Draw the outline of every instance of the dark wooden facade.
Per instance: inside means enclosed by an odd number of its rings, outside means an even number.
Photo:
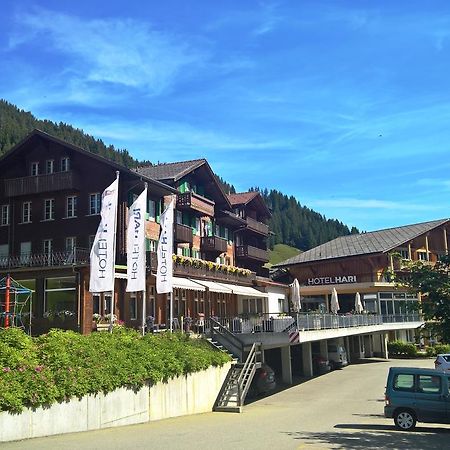
[[[229,227],[229,240],[219,237],[213,229],[211,236],[201,236],[193,232],[193,227],[179,223],[174,226],[174,243],[198,248],[203,258],[212,262],[220,255],[227,256],[227,264],[234,265],[234,232],[244,222],[232,213],[229,202],[219,187],[209,166],[196,170],[194,174],[187,174],[186,179],[200,187],[203,195],[193,192],[187,194],[177,191],[182,180],[172,186],[159,182],[41,132],[35,131],[0,160],[0,207],[6,222],[0,226],[0,278],[8,274],[33,290],[33,334],[39,334],[53,327],[72,329],[88,334],[93,328],[93,313],[106,314],[111,309],[108,294],[94,295],[89,292],[89,250],[100,220],[99,210],[92,213],[91,195],[102,193],[114,180],[119,170],[119,198],[117,222],[116,259],[117,264],[114,297],[114,313],[128,326],[139,327],[142,322],[142,294],[127,293],[125,280],[127,208],[131,202],[144,189],[144,181],[148,182],[148,198],[158,206],[154,218],[146,223],[147,237],[155,244],[158,239],[160,227],[156,217],[168,202],[171,195],[179,194],[178,208],[200,218],[208,217],[217,227]],[[207,315],[234,315],[237,311],[237,295],[221,292],[211,292],[207,288],[203,291],[174,289],[174,315],[194,317],[200,313]],[[255,279],[255,273],[239,274],[220,270],[174,264],[174,276],[252,286]],[[168,295],[156,295],[155,282],[156,256],[153,249],[148,255],[146,311],[155,318],[155,323],[168,323]],[[31,205],[29,221],[23,224],[24,203]],[[76,197],[76,208],[68,212],[68,201]],[[52,199],[52,212],[46,211],[46,200]]]

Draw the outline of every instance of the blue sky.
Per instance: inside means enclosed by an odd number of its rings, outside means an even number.
[[[119,148],[127,148],[135,158],[164,162],[207,157],[214,171],[241,191],[257,186],[277,189],[327,216],[367,231],[450,216],[447,202],[450,191],[450,2],[446,1],[248,1],[84,1],[52,1],[3,0],[0,34],[0,96],[39,117],[69,123]]]

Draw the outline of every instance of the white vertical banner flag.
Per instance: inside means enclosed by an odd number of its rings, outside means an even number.
[[[147,196],[147,189],[146,187],[129,209],[127,235],[127,285],[126,292],[144,291],[146,278],[145,229],[145,223]]]
[[[160,220],[161,232],[157,250],[157,258],[158,262],[157,266],[156,285],[157,293],[168,293],[172,292],[173,262],[172,258],[173,246],[173,234],[174,212],[174,200],[172,199],[167,207],[161,215]]]
[[[116,180],[108,187],[104,191],[102,195],[101,215],[101,219],[90,254],[90,281],[89,292],[95,292],[114,291],[114,276],[115,254],[116,220],[118,197],[118,186],[119,182],[117,174]]]

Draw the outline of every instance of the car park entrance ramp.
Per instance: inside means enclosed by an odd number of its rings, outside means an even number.
[[[261,343],[254,343],[244,363],[240,362],[232,365],[227,375],[213,407],[213,411],[228,412],[242,412],[242,408],[248,391],[256,371],[262,364],[262,347]]]

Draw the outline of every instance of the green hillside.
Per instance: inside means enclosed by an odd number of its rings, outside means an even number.
[[[280,262],[295,256],[302,252],[298,249],[284,244],[275,244],[272,250],[269,250],[269,264],[272,265],[277,264]]]

